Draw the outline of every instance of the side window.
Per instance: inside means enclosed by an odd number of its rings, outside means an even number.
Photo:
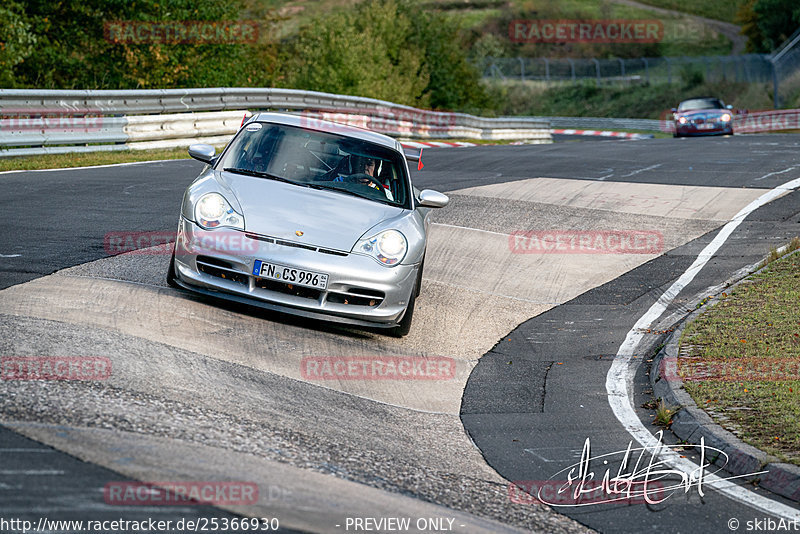
[[[240,168],[251,168],[251,162],[255,149],[256,139],[261,137],[255,134],[251,134],[244,139],[236,166]]]

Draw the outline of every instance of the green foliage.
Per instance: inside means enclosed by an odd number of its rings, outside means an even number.
[[[745,0],[739,7],[736,16],[736,22],[740,25],[742,34],[747,36],[748,40],[746,46],[746,51],[752,53],[760,52],[765,39],[763,33],[758,24],[758,16],[753,8],[758,0]]]
[[[425,58],[424,66],[427,66],[430,73],[430,79],[425,91],[430,97],[430,105],[436,109],[460,110],[469,111],[487,105],[486,95],[481,84],[481,73],[468,62],[464,50],[466,46],[454,21],[441,15],[432,14],[418,17],[418,29],[417,42]]]
[[[504,41],[496,35],[491,33],[486,33],[477,38],[470,49],[470,59],[478,64],[489,57],[507,57],[509,54],[508,47],[508,43]]]
[[[699,86],[704,83],[705,77],[702,68],[694,65],[684,65],[680,71],[680,77],[683,83],[684,89],[692,89]]]
[[[684,379],[684,387],[701,408],[705,409],[717,423],[757,447],[786,461],[800,464],[800,378],[796,372],[800,360],[800,308],[797,304],[799,298],[800,259],[795,252],[773,262],[734,288],[730,294],[722,293],[722,299],[686,326],[680,339],[678,372]]]
[[[377,98],[414,106],[458,109],[481,104],[484,97],[478,72],[468,63],[460,45],[459,28],[453,23],[437,15],[415,12],[408,3],[390,0],[363,2],[352,9],[340,11],[317,18],[301,29],[297,37],[287,43],[283,51],[281,83],[290,87]]]
[[[32,52],[36,39],[30,30],[30,25],[27,21],[21,6],[15,2],[10,2],[0,7],[0,86],[9,86],[13,84],[13,68],[24,61]]]
[[[730,54],[732,42],[711,26],[688,17],[654,12],[643,5],[630,5],[620,2],[599,2],[595,0],[571,0],[567,2],[554,2],[550,0],[522,0],[510,3],[495,15],[487,17],[480,27],[473,28],[472,48],[483,47],[484,35],[494,35],[507,52],[502,55],[507,57],[586,58],[622,58]],[[657,42],[620,43],[582,42],[525,42],[525,30],[530,31],[530,25],[517,27],[511,24],[515,21],[576,20],[590,21],[603,19],[658,20],[663,23],[663,37]],[[686,5],[686,12],[693,12],[700,8],[696,5]],[[668,0],[649,0],[648,4],[662,4]],[[510,33],[518,32],[514,38],[521,42],[512,42]],[[479,59],[479,50],[474,50],[471,55]],[[730,0],[715,0],[717,6]]]
[[[413,35],[412,21],[400,11],[399,5],[389,2],[360,4],[356,9],[334,13],[317,19],[301,29],[298,36],[285,48],[283,65],[286,86],[320,91],[373,97],[408,104],[424,104],[423,93],[430,77],[422,67],[422,58],[418,51],[407,46]]]
[[[0,87],[110,89],[277,85],[378,98],[416,106],[452,109],[474,109],[486,103],[479,74],[467,60],[459,24],[443,15],[421,12],[407,0],[364,1],[354,6],[327,11],[302,27],[297,35],[278,47],[270,31],[278,16],[270,7],[247,0],[96,0],[53,2],[48,0],[27,0],[25,4],[7,3],[0,8]],[[114,41],[109,34],[109,24],[131,22],[236,21],[245,18],[261,23],[259,43],[218,44],[197,42],[189,43]]]
[[[24,10],[38,42],[28,59],[14,69],[14,85],[43,88],[122,88],[197,87],[219,85],[258,85],[268,81],[271,54],[269,45],[222,44],[114,43],[104,37],[104,24],[122,21],[218,21],[239,19],[239,3],[220,0],[171,0],[167,2],[156,0],[89,0],[62,2],[27,0]]]
[[[758,17],[758,24],[765,37],[766,44],[770,51],[779,46],[800,27],[800,5],[794,0],[758,0],[753,8]]]
[[[770,52],[779,46],[800,27],[800,5],[794,0],[748,0],[741,5],[737,15],[737,20],[742,26],[742,33],[749,37],[748,51],[765,53]]]
[[[737,7],[741,4],[742,0],[706,0],[699,2],[695,0],[638,0],[642,3],[701,16],[712,19],[720,20],[728,22],[735,22],[735,18]]]

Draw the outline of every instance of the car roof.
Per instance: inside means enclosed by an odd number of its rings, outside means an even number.
[[[342,124],[313,117],[282,113],[266,112],[260,112],[255,115],[247,122],[258,121],[298,127],[311,130],[333,133],[370,142],[398,150],[398,141],[391,137],[365,129]]]

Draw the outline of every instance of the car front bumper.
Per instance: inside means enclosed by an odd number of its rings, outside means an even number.
[[[289,245],[273,238],[228,229],[206,231],[191,222],[181,217],[175,256],[175,280],[181,287],[200,293],[303,316],[365,326],[394,327],[402,317],[410,299],[417,277],[419,264],[387,267],[368,256],[334,251],[321,252]],[[253,274],[255,260],[264,261],[328,275],[327,287],[323,290],[302,287],[266,279]],[[220,239],[210,239],[224,235],[237,238],[225,240],[225,245],[219,246]]]
[[[703,129],[699,129],[697,125],[691,124],[682,124],[676,123],[676,134],[683,136],[692,136],[715,135],[733,134],[733,128],[732,121],[728,123],[714,123],[713,128]]]

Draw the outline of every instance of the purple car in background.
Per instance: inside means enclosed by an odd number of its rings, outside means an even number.
[[[689,99],[680,103],[678,107],[672,109],[675,125],[674,137],[706,135],[733,135],[733,119],[732,106],[727,106],[720,100],[716,98],[703,97]]]

